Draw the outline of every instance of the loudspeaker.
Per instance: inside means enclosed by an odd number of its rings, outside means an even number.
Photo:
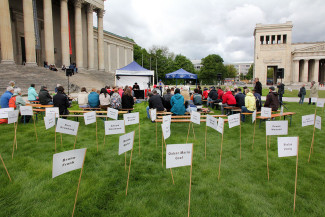
[[[222,79],[222,74],[220,73],[217,74],[217,79],[220,80]]]
[[[279,78],[283,79],[284,77],[284,68],[278,68],[277,73],[277,78]]]
[[[70,76],[74,75],[74,69],[66,69],[66,76]]]

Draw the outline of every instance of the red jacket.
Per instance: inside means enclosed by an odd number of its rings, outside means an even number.
[[[233,96],[231,91],[226,92],[223,96],[223,100],[222,103],[225,104],[232,105],[236,105],[236,100],[234,96]]]
[[[203,90],[203,96],[202,94],[203,99],[207,99],[208,97],[208,95],[210,91],[209,90],[205,90],[204,92]]]
[[[218,99],[222,99],[224,94],[223,90],[221,89],[219,89],[218,92]]]

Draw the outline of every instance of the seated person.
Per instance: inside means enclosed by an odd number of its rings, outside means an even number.
[[[124,93],[122,97],[122,109],[132,109],[134,105],[134,99],[132,95],[131,90],[130,88],[127,88]]]
[[[28,101],[32,102],[33,101],[37,101],[38,99],[38,95],[35,89],[35,84],[31,84],[31,85],[28,90]]]
[[[82,86],[81,91],[82,92],[78,93],[78,98],[77,96],[78,102],[78,104],[80,108],[87,108],[89,107],[88,102],[88,92],[87,92],[85,87],[83,87]]]
[[[0,104],[1,108],[8,108],[9,106],[9,101],[12,96],[14,92],[14,88],[10,86],[8,86],[5,93],[1,96],[0,100]]]
[[[224,112],[224,107],[231,106],[236,106],[236,100],[234,96],[233,97],[231,90],[230,92],[230,87],[226,87],[225,92],[227,92],[223,95],[223,99],[221,107],[221,112],[223,116]]]
[[[138,82],[135,82],[132,89],[135,90],[140,90],[140,88],[138,84],[136,83]]]
[[[106,88],[102,88],[100,92],[99,99],[100,103],[100,107],[101,109],[106,111],[110,104],[110,95],[108,93]]]
[[[99,102],[99,94],[98,94],[96,89],[94,88],[93,88],[91,93],[88,96],[88,103],[91,109],[92,108],[98,108],[100,103]]]
[[[70,106],[69,100],[67,95],[64,92],[64,88],[61,86],[60,86],[56,89],[58,90],[57,94],[53,97],[53,101],[54,107],[58,107],[59,109],[59,114],[62,115],[67,115],[69,114],[69,110],[68,109]]]
[[[261,111],[262,104],[261,95],[259,93],[258,94],[254,88],[252,92],[256,99],[256,107],[257,111]]]
[[[163,105],[163,101],[161,97],[158,93],[156,89],[155,88],[152,92],[153,95],[150,96],[149,101],[149,106],[147,108],[147,117],[150,118],[149,109],[157,109],[157,111],[164,111],[165,109]]]
[[[50,95],[48,91],[46,86],[42,86],[38,95],[39,95],[39,100],[41,105],[53,105],[52,97]]]
[[[111,107],[115,109],[120,109],[122,106],[121,102],[122,103],[121,97],[118,91],[119,90],[117,86],[116,88],[115,86],[113,94],[111,96]]]
[[[256,100],[255,96],[251,93],[250,89],[246,89],[246,91],[245,104],[246,105],[241,107],[242,111],[242,113],[253,113],[256,109]],[[242,121],[245,122],[245,115],[241,115]]]
[[[279,98],[278,99],[278,94],[279,93],[275,92],[275,88],[272,86],[270,87],[269,88],[269,93],[266,97],[266,100],[264,104],[264,107],[267,107],[272,108],[272,111],[277,111],[280,105]]]
[[[199,90],[198,89],[194,89],[194,93],[191,97],[191,101],[192,100],[194,105],[202,105],[202,96],[203,95],[199,94]]]
[[[184,115],[185,113],[186,112],[184,103],[185,103],[184,97],[180,94],[180,89],[176,88],[174,93],[175,93],[173,97],[172,95],[171,102],[171,107],[172,105],[171,111],[173,114],[180,115]]]
[[[163,104],[167,111],[170,112],[171,106],[170,102],[171,98],[173,95],[171,93],[171,89],[167,89],[166,94],[163,95]]]
[[[218,93],[215,88],[216,87],[212,87],[211,86],[210,91],[208,95],[208,106],[210,105],[211,108],[214,108],[214,104],[218,99]]]
[[[241,92],[241,88],[237,88],[237,91],[235,96],[236,102],[236,107],[242,108],[242,106],[245,106],[245,95]]]

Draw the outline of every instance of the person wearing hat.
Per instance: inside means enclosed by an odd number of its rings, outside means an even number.
[[[52,98],[49,93],[46,86],[42,86],[38,95],[39,95],[39,100],[41,105],[52,105],[53,103]]]
[[[277,111],[280,105],[279,98],[278,99],[278,94],[279,93],[275,92],[275,88],[272,86],[270,87],[269,88],[269,93],[266,98],[266,100],[264,104],[264,107],[267,107],[272,108],[272,111]]]
[[[136,83],[138,82],[135,82],[132,89],[135,90],[140,90],[140,88],[138,84]]]

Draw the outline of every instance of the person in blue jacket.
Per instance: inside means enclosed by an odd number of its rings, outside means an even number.
[[[31,84],[31,85],[28,90],[28,100],[31,101],[36,101],[38,99],[38,95],[35,89],[35,84]]]
[[[173,95],[170,102],[172,107],[171,110],[172,113],[178,115],[184,115],[186,111],[185,108],[184,101],[184,97],[180,94],[180,90],[181,89],[177,88],[174,93],[174,97]]]
[[[88,103],[91,108],[98,108],[100,103],[99,100],[99,94],[97,93],[95,88],[93,88],[91,92],[88,96]]]
[[[9,101],[14,92],[14,88],[12,86],[8,86],[6,92],[1,96],[0,100],[0,104],[1,108],[9,108]]]

